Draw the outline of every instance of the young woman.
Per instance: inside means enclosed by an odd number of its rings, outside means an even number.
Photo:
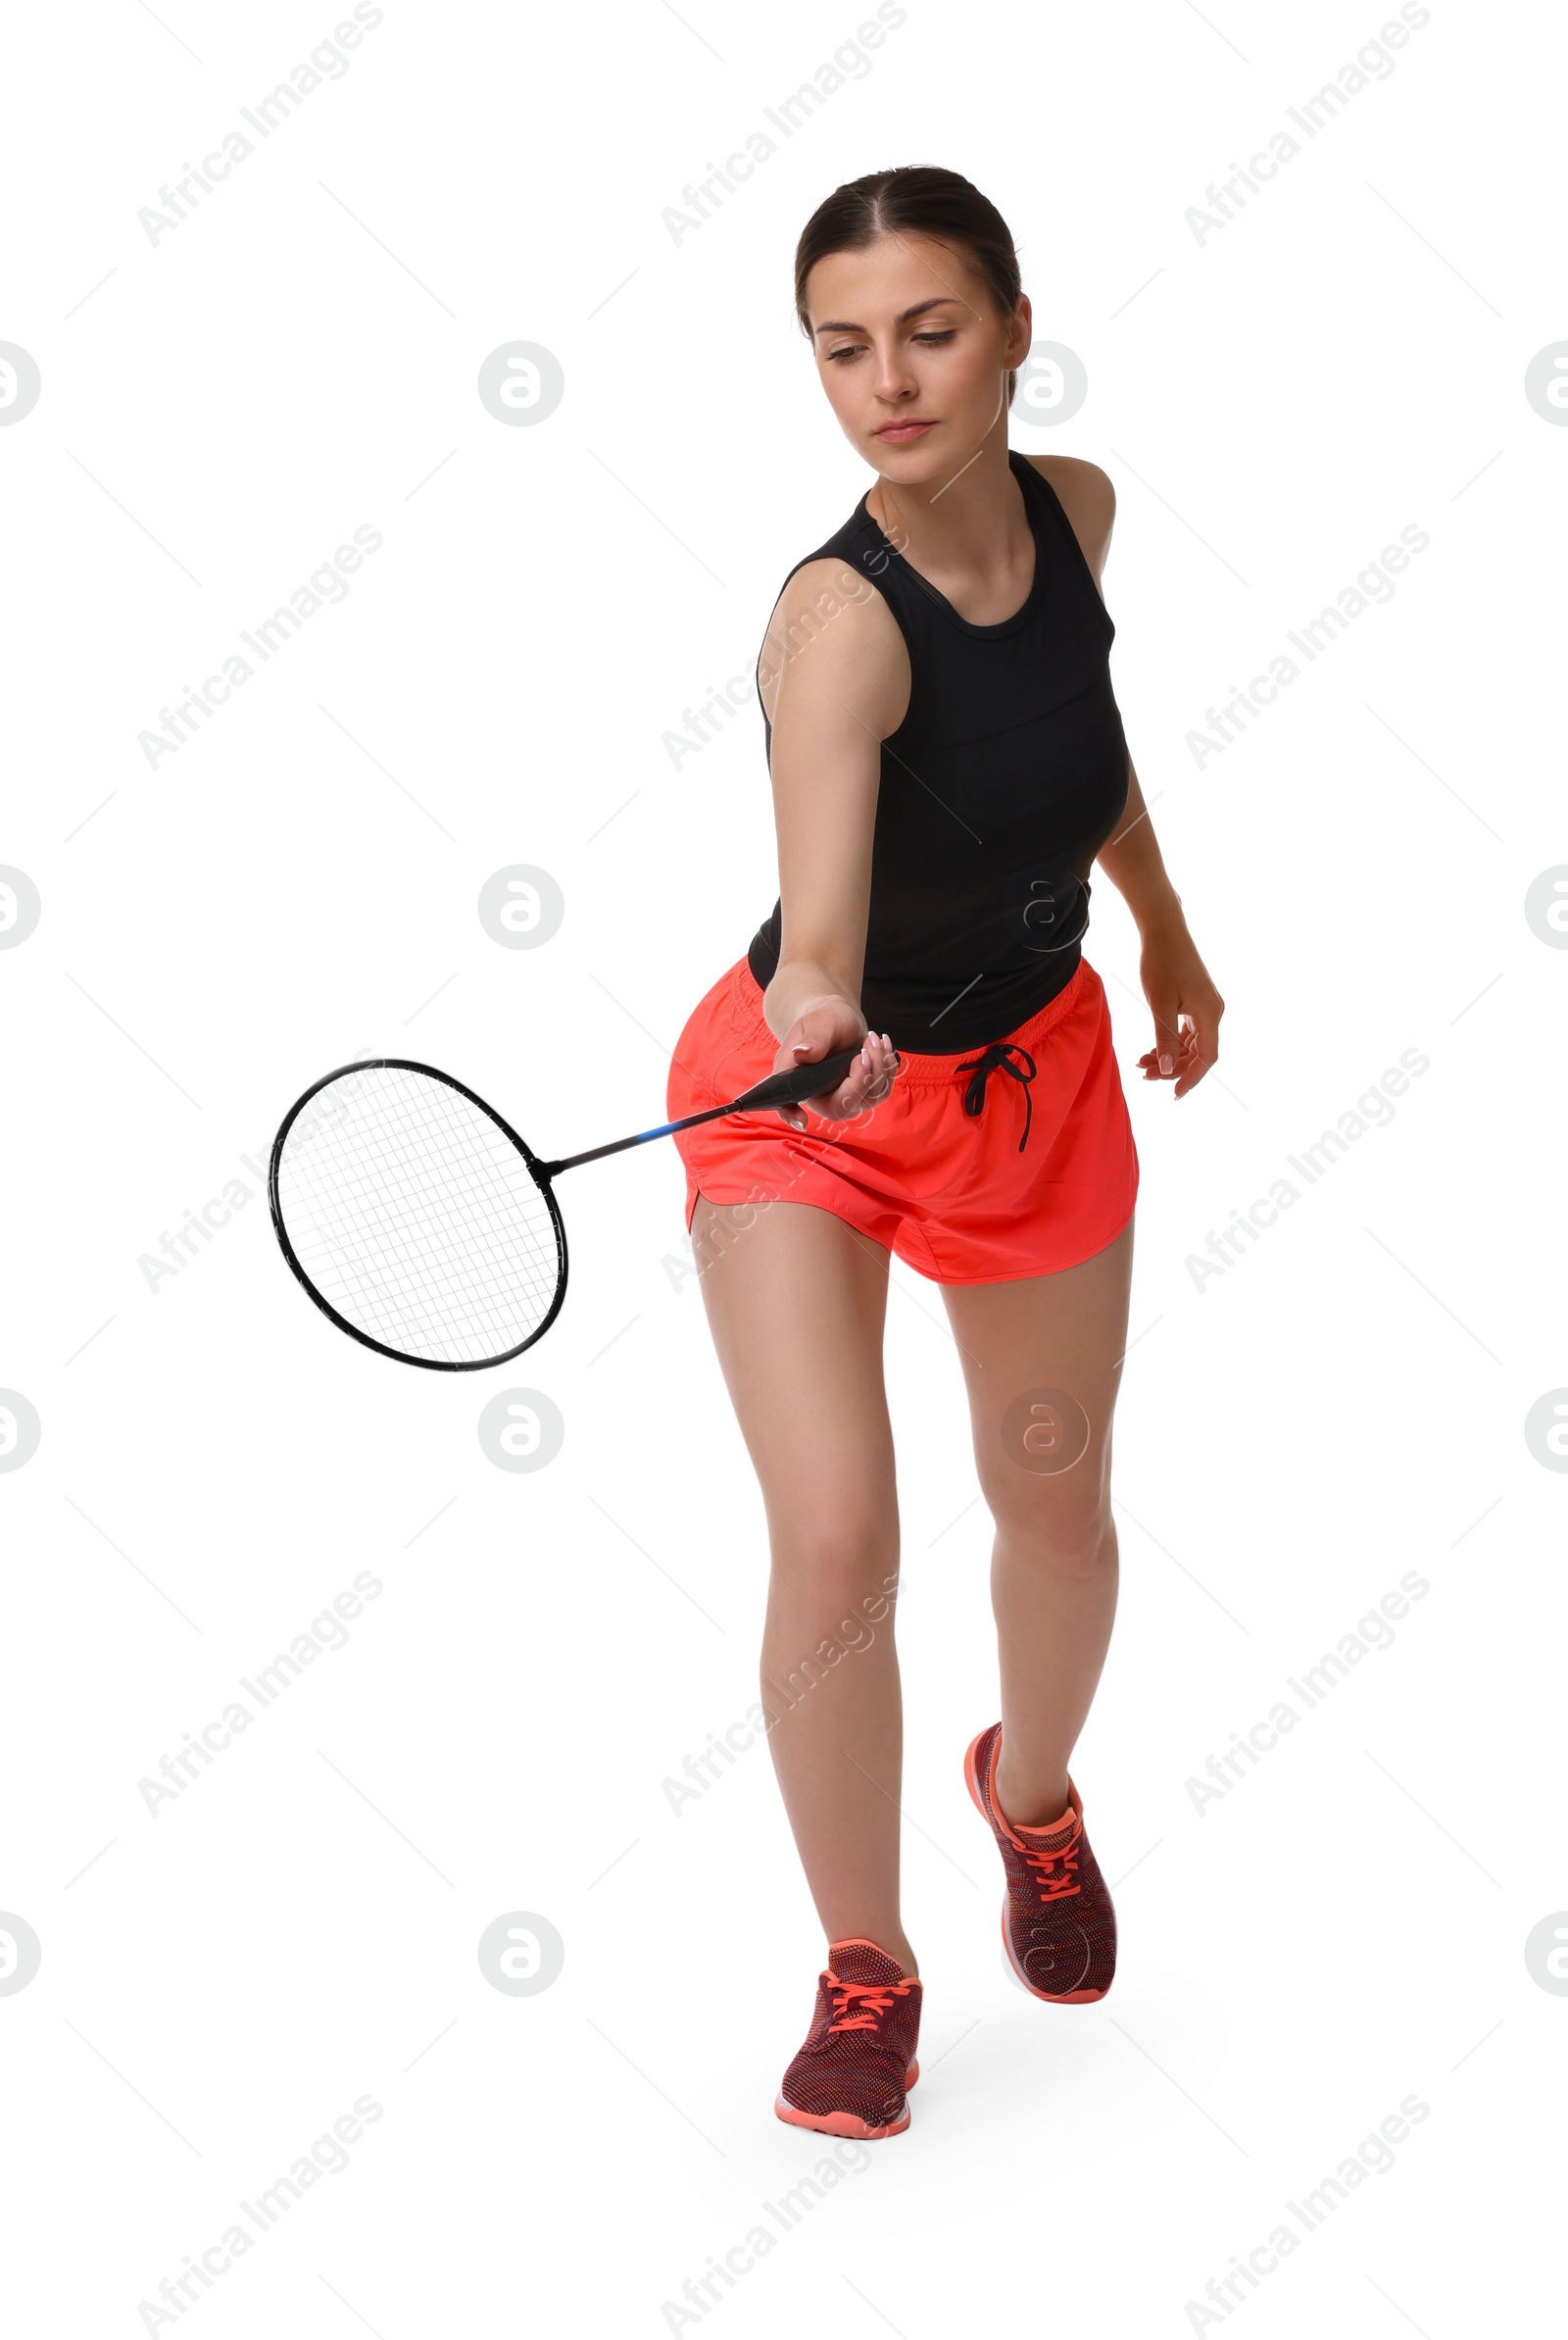
[[[1102,1998],[1114,1973],[1115,1920],[1067,1767],[1102,1669],[1115,1606],[1117,1547],[1108,1495],[1111,1420],[1125,1340],[1138,1165],[1100,979],[1079,952],[1096,860],[1135,916],[1155,1039],[1141,1068],[1186,1095],[1215,1060],[1222,1004],[1190,937],[1132,771],[1106,666],[1113,627],[1098,588],[1115,509],[1110,481],[1092,463],[1009,452],[1005,421],[1032,325],[1010,233],[992,204],[957,174],[924,167],[875,174],[837,188],[806,226],[796,256],[796,307],[835,419],[877,476],[847,523],[785,579],[759,666],[778,839],[780,899],[748,950],[699,1003],[676,1045],[667,1093],[671,1120],[735,1095],[767,1072],[858,1047],[851,1073],[803,1109],[722,1119],[680,1137],[691,1232],[717,1354],[764,1500],[773,1563],[760,1675],[777,1776],[828,1946],[813,2021],[774,2106],[785,2121],[863,2139],[906,2128],[922,1986],[899,1903],[900,1683],[889,1616],[898,1574],[899,1523],[881,1350],[890,1251],[941,1286],[966,1381],[978,1476],[996,1526],[992,1587],[1000,1649],[1001,1716],[967,1750],[966,1781],[1005,1869],[1003,1937],[1014,1974],[1037,1998],[1065,2005]]]

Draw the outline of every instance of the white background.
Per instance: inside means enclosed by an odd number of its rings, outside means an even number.
[[[42,895],[37,931],[0,959],[7,1120],[0,1381],[38,1410],[38,1452],[0,1480],[7,1818],[0,1899],[42,1942],[37,1978],[1,2002],[8,2319],[30,2334],[660,2331],[940,2335],[1012,2324],[1145,2336],[1211,2328],[1187,2311],[1410,2095],[1429,2116],[1227,2316],[1259,2335],[1524,2329],[1562,2178],[1550,2151],[1566,2006],[1526,1971],[1526,1935],[1568,1902],[1559,1803],[1562,1479],[1526,1449],[1526,1411],[1565,1381],[1557,1165],[1563,956],[1526,922],[1527,886],[1567,858],[1552,680],[1567,436],[1526,403],[1526,364],[1563,335],[1558,23],[1448,1],[1245,209],[1200,242],[1184,215],[1379,31],[1377,6],[908,7],[906,19],[747,182],[677,241],[661,216],[855,34],[857,10],[404,4],[183,222],[151,241],[136,215],[331,31],[331,7],[96,4],[12,25],[3,149],[9,257],[1,328],[42,371],[35,411],[1,434],[9,683],[0,852]],[[1102,884],[1088,947],[1109,989],[1144,1173],[1117,1473],[1125,1586],[1109,1667],[1073,1768],[1122,1920],[1122,1971],[1102,2008],[1042,2010],[1000,1967],[998,1866],[961,1787],[962,1748],[997,1710],[984,1523],[938,1294],[897,1267],[888,1344],[906,1548],[907,1903],[927,2002],[912,2129],[870,2153],[690,2324],[663,2311],[822,2157],[769,2106],[808,2018],[821,1944],[760,1746],[675,1817],[662,1783],[751,1705],[765,1566],[761,1512],[686,1262],[673,1148],[597,1166],[562,1184],[575,1269],[561,1323],[519,1366],[469,1378],[406,1371],[337,1337],[284,1272],[252,1169],[294,1094],[360,1048],[422,1056],[472,1082],[549,1155],[662,1120],[669,1046],[774,899],[771,821],[756,701],[676,771],[662,736],[753,659],[778,583],[870,483],[831,420],[791,308],[794,240],[838,181],[913,161],[967,173],[1014,229],[1039,334],[1081,355],[1090,395],[1057,431],[1013,415],[1012,443],[1101,461],[1117,484],[1113,676],[1157,832],[1227,1008],[1219,1073],[1180,1106],[1133,1073],[1149,1034],[1130,921]],[[1238,742],[1197,767],[1185,735],[1412,523],[1431,545]],[[190,741],[151,770],[137,738],[362,524],[383,547]],[[1431,1069],[1242,1260],[1199,1289],[1187,1262],[1407,1049]],[[1187,1785],[1412,1568],[1430,1591],[1272,1753],[1200,1814]],[[138,1787],[367,1568],[380,1597],[155,1818]],[[384,2109],[347,2157],[167,2325],[137,2313],[365,2094]],[[479,1449],[478,1407],[510,1385],[548,1394],[566,1426],[549,1469],[504,1473]],[[475,395],[483,357],[517,338],[555,353],[566,395],[546,423],[506,428]],[[475,915],[482,882],[512,863],[552,872],[566,916],[546,947],[500,949]],[[478,1968],[480,1931],[517,1910],[560,1928],[565,1968],[542,1995],[503,1996]],[[141,1258],[237,1176],[251,1198],[183,1270],[150,1287]]]

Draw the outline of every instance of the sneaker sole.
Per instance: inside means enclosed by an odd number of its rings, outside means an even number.
[[[903,2133],[910,2124],[910,2113],[906,2104],[901,2119],[879,2126],[869,2124],[855,2114],[842,2110],[820,2115],[805,2112],[791,2105],[780,2092],[774,2107],[775,2115],[785,2122],[824,2133],[865,2141],[873,2141]],[[920,2074],[917,2061],[910,2065],[906,2079],[906,2089],[912,2087]]]
[[[1111,1983],[1101,1989],[1056,1994],[1044,1991],[1030,1981],[1016,1959],[1008,1925],[1010,1899],[1004,1894],[1001,1917],[1001,1931],[1004,1954],[1011,1976],[1020,1988],[1036,1999],[1058,2006],[1097,2003],[1108,1994]],[[967,1748],[964,1765],[965,1782],[972,1801],[995,1841],[997,1832],[985,1805],[979,1784],[975,1755],[983,1731]]]

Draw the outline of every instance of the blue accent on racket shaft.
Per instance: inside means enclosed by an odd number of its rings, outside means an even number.
[[[564,1170],[738,1112],[757,1111],[803,1099],[814,1093],[818,1086],[834,1087],[847,1075],[858,1051],[851,1048],[764,1079],[735,1099],[563,1160],[535,1165],[540,1174],[549,1179]]]

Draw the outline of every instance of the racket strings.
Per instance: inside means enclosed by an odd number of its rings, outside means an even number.
[[[473,1237],[504,1247],[515,1236],[553,1291],[556,1261],[539,1255],[526,1221],[518,1228],[503,1205],[535,1198],[536,1192],[516,1154],[497,1128],[443,1084],[421,1084],[416,1080],[384,1098],[385,1116],[399,1140],[397,1153],[356,1146],[360,1175],[368,1177],[362,1222],[345,1224],[345,1257],[393,1303],[423,1305],[439,1319],[442,1332],[461,1332],[460,1288],[474,1258]],[[479,1329],[502,1332],[514,1316],[504,1304],[513,1295],[482,1284],[461,1293],[467,1315],[485,1319]],[[412,1254],[402,1239],[408,1231],[403,1210],[412,1198],[419,1210],[417,1250]],[[447,1098],[494,1140],[477,1152],[462,1113],[449,1113]],[[488,1170],[493,1163],[502,1170],[502,1197],[475,1170]]]
[[[396,1145],[371,1144],[369,1131],[351,1130],[366,1204],[363,1232],[348,1230],[357,1267],[404,1304],[418,1302],[439,1319],[441,1330],[461,1333],[466,1319],[478,1316],[485,1330],[504,1331],[514,1321],[516,1289],[539,1290],[546,1306],[558,1276],[554,1243],[541,1252],[527,1211],[539,1198],[521,1161],[499,1128],[445,1085],[411,1076],[379,1099]],[[515,1241],[532,1270],[532,1279],[471,1271],[489,1270]],[[514,1208],[520,1196],[525,1210],[519,1223]],[[407,1207],[415,1205],[416,1222],[411,1230]]]
[[[475,1364],[509,1354],[537,1332],[555,1304],[564,1267],[551,1203],[508,1135],[481,1107],[437,1076],[400,1067],[360,1068],[319,1092],[288,1131],[278,1168],[278,1204],[297,1261],[314,1289],[346,1322],[386,1347],[431,1363]]]
[[[315,1280],[337,1283],[333,1305],[377,1337],[421,1355],[469,1360],[514,1346],[548,1312],[558,1279],[553,1225],[524,1165],[499,1128],[446,1085],[404,1074],[393,1085],[379,1080],[372,1112],[362,1118],[351,1102],[348,1117],[326,1126],[341,1142],[328,1153],[313,1143],[310,1178],[315,1236],[307,1269]],[[536,1219],[545,1220],[550,1250],[541,1246]]]

